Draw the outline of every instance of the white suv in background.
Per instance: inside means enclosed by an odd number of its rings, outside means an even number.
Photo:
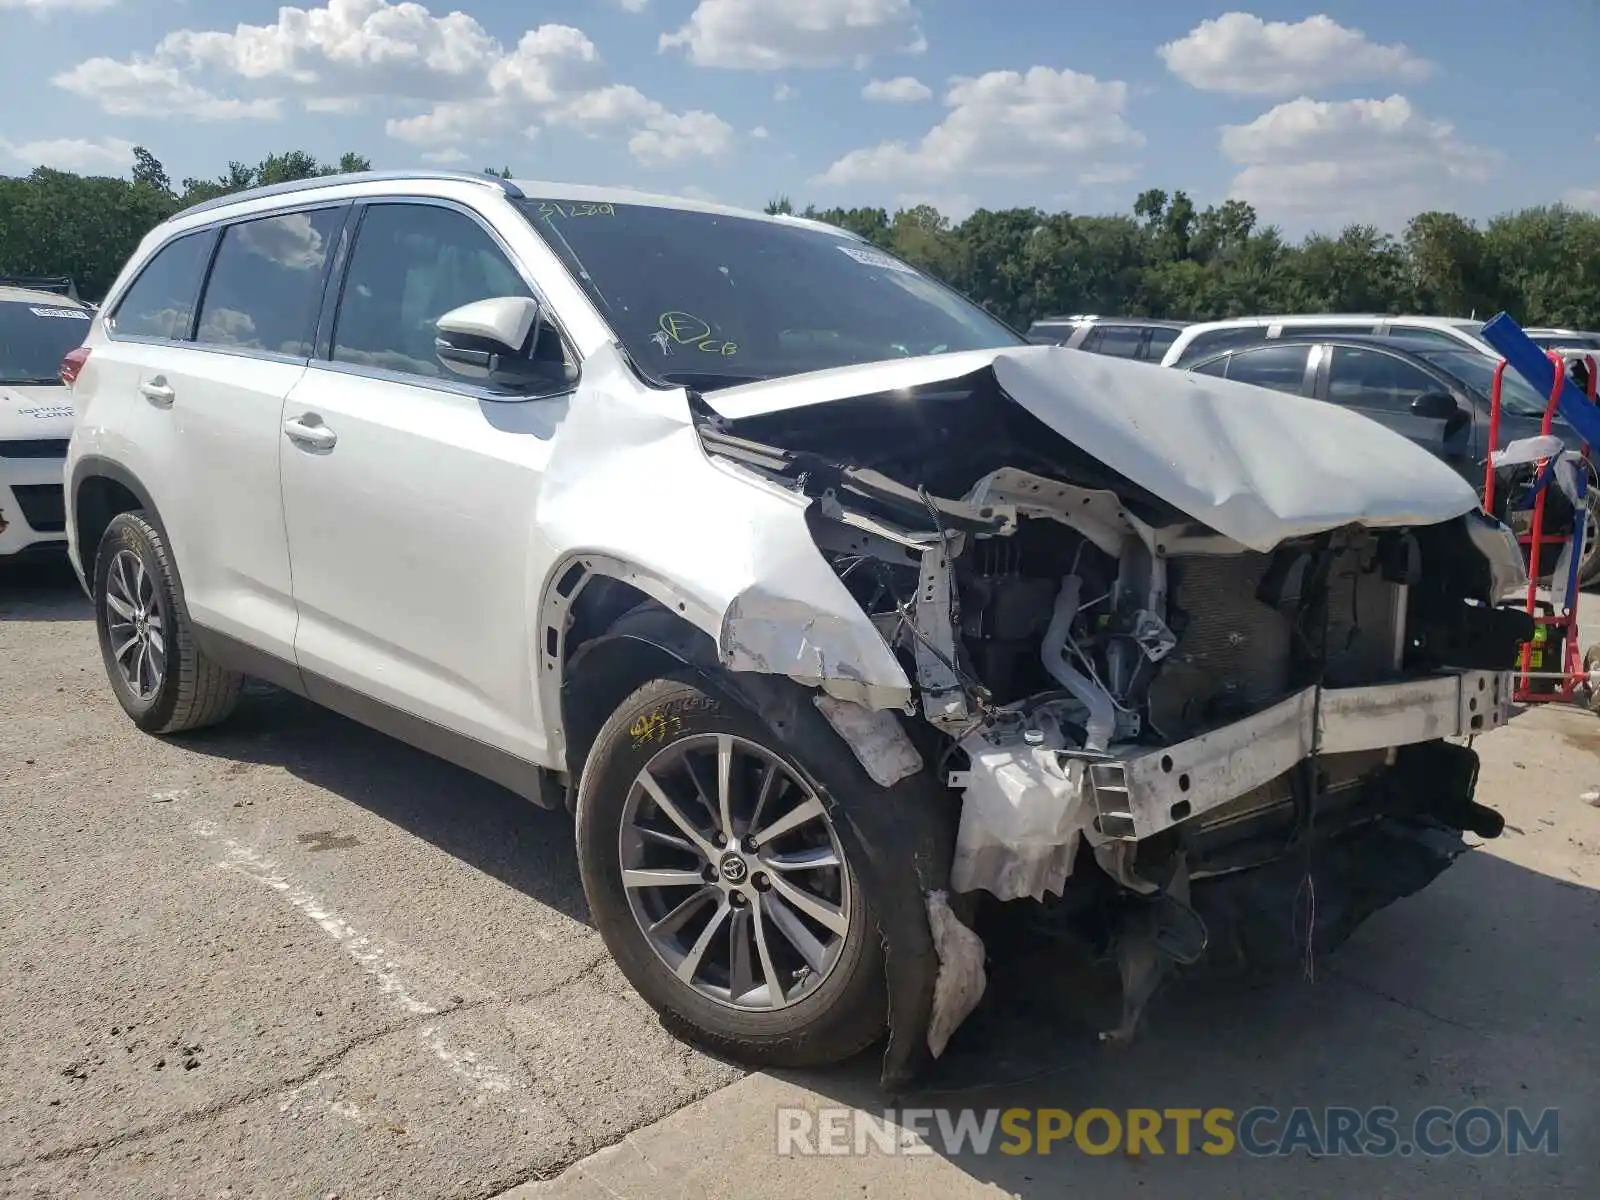
[[[1508,716],[1507,671],[1530,624],[1492,603],[1523,578],[1519,547],[1450,468],[1373,421],[1312,400],[1024,341],[971,302],[855,236],[819,223],[618,191],[415,172],[323,178],[233,195],[180,213],[147,235],[93,321],[72,388],[79,418],[67,462],[67,528],[114,695],[142,730],[176,734],[226,717],[248,673],[476,770],[540,804],[573,807],[580,871],[593,920],[626,976],[675,1032],[751,1064],[831,1063],[889,1034],[883,1074],[896,1087],[947,1041],[985,988],[978,901],[1041,903],[1062,922],[1089,921],[1127,970],[1125,1037],[1166,966],[1217,945],[1273,947],[1317,838],[1341,839],[1318,869],[1318,949],[1338,943],[1364,914],[1421,886],[1461,851],[1460,830],[1497,834],[1500,818],[1472,801],[1475,753],[1443,739],[1493,729]]]
[[[1348,334],[1377,335],[1404,334],[1409,341],[1434,340],[1444,346],[1467,347],[1486,354],[1499,356],[1481,337],[1482,322],[1469,319],[1426,316],[1399,316],[1379,314],[1304,314],[1294,315],[1242,317],[1190,325],[1181,331],[1160,359],[1163,366],[1182,365],[1204,355],[1239,346],[1251,345],[1285,336],[1303,334],[1332,336]]]
[[[93,313],[79,301],[54,293],[0,285],[0,564],[25,557],[62,556],[66,540],[61,476],[73,423],[73,406],[64,385],[75,366],[63,360],[85,339]]]

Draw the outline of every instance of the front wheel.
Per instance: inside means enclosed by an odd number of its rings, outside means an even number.
[[[599,932],[625,976],[673,1032],[713,1052],[753,1066],[816,1066],[842,1061],[872,1044],[886,1027],[884,963],[878,928],[835,825],[837,814],[804,765],[753,714],[688,675],[650,682],[627,699],[601,730],[582,777],[577,804],[579,862],[585,892]]]

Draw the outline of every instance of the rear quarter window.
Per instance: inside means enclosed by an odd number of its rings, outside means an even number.
[[[1182,351],[1181,361],[1190,361],[1202,357],[1208,357],[1218,351],[1234,347],[1252,345],[1266,341],[1267,326],[1251,326],[1210,330],[1197,334]]]
[[[1148,361],[1159,362],[1176,341],[1182,330],[1156,327],[1151,329],[1144,356]]]
[[[206,230],[179,237],[163,246],[145,266],[119,302],[105,324],[113,334],[182,340],[187,337],[215,232]]]
[[[1027,332],[1027,338],[1031,343],[1045,345],[1058,345],[1066,343],[1072,335],[1076,327],[1068,324],[1056,324],[1034,323]]]

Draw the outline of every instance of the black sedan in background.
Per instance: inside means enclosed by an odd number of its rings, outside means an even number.
[[[1497,359],[1490,354],[1403,336],[1309,335],[1207,353],[1175,363],[1175,367],[1339,404],[1374,419],[1447,461],[1481,492],[1489,449],[1490,396]],[[1503,378],[1499,445],[1539,434],[1546,400],[1510,369]],[[1587,584],[1600,576],[1600,488],[1591,467],[1584,551],[1580,563],[1580,579]],[[1495,507],[1501,520],[1508,520],[1508,497],[1519,495],[1528,468],[1502,472]],[[1570,527],[1570,509],[1558,490],[1552,488],[1546,509],[1546,533],[1559,533]],[[1581,447],[1581,437],[1558,417],[1551,431],[1574,449]],[[1508,523],[1526,533],[1527,518],[1511,514]],[[1541,573],[1547,573],[1553,564],[1545,560]]]

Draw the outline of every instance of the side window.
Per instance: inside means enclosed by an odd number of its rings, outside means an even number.
[[[1408,342],[1420,342],[1438,347],[1463,348],[1467,345],[1463,339],[1436,329],[1400,324],[1395,324],[1390,327],[1390,332]]]
[[[1100,341],[1094,348],[1096,352],[1114,357],[1135,358],[1139,357],[1145,334],[1144,327],[1134,326],[1102,325],[1096,330],[1100,335]]]
[[[1226,377],[1230,356],[1225,355],[1189,369],[1196,373],[1216,377]]]
[[[255,219],[229,226],[224,231],[205,290],[196,340],[210,345],[272,352],[299,357],[310,355],[312,335],[322,291],[326,262],[343,213],[335,207]]]
[[[1233,356],[1227,372],[1227,379],[1298,395],[1302,393],[1307,359],[1310,347],[1304,343],[1269,346],[1240,352]]]
[[[1176,340],[1181,330],[1161,327],[1154,327],[1149,330],[1149,339],[1143,356],[1147,361],[1158,362],[1164,357],[1166,352]]]
[[[178,339],[187,338],[214,234],[211,229],[181,236],[165,245],[144,268],[125,294],[107,323],[113,334]]]
[[[1377,350],[1336,346],[1332,351],[1329,368],[1328,398],[1331,402],[1360,407],[1403,411],[1421,394],[1445,390],[1425,372],[1412,364]]]
[[[1205,356],[1230,347],[1250,345],[1266,340],[1266,325],[1216,329],[1197,334],[1184,349],[1182,357],[1188,359]]]
[[[366,212],[357,234],[334,331],[332,357],[337,361],[432,377],[446,375],[434,352],[437,319],[448,311],[479,299],[533,295],[494,240],[474,221],[460,212],[438,206],[394,203],[372,205]],[[561,354],[559,337],[546,325],[554,345],[538,347],[539,353]]]

